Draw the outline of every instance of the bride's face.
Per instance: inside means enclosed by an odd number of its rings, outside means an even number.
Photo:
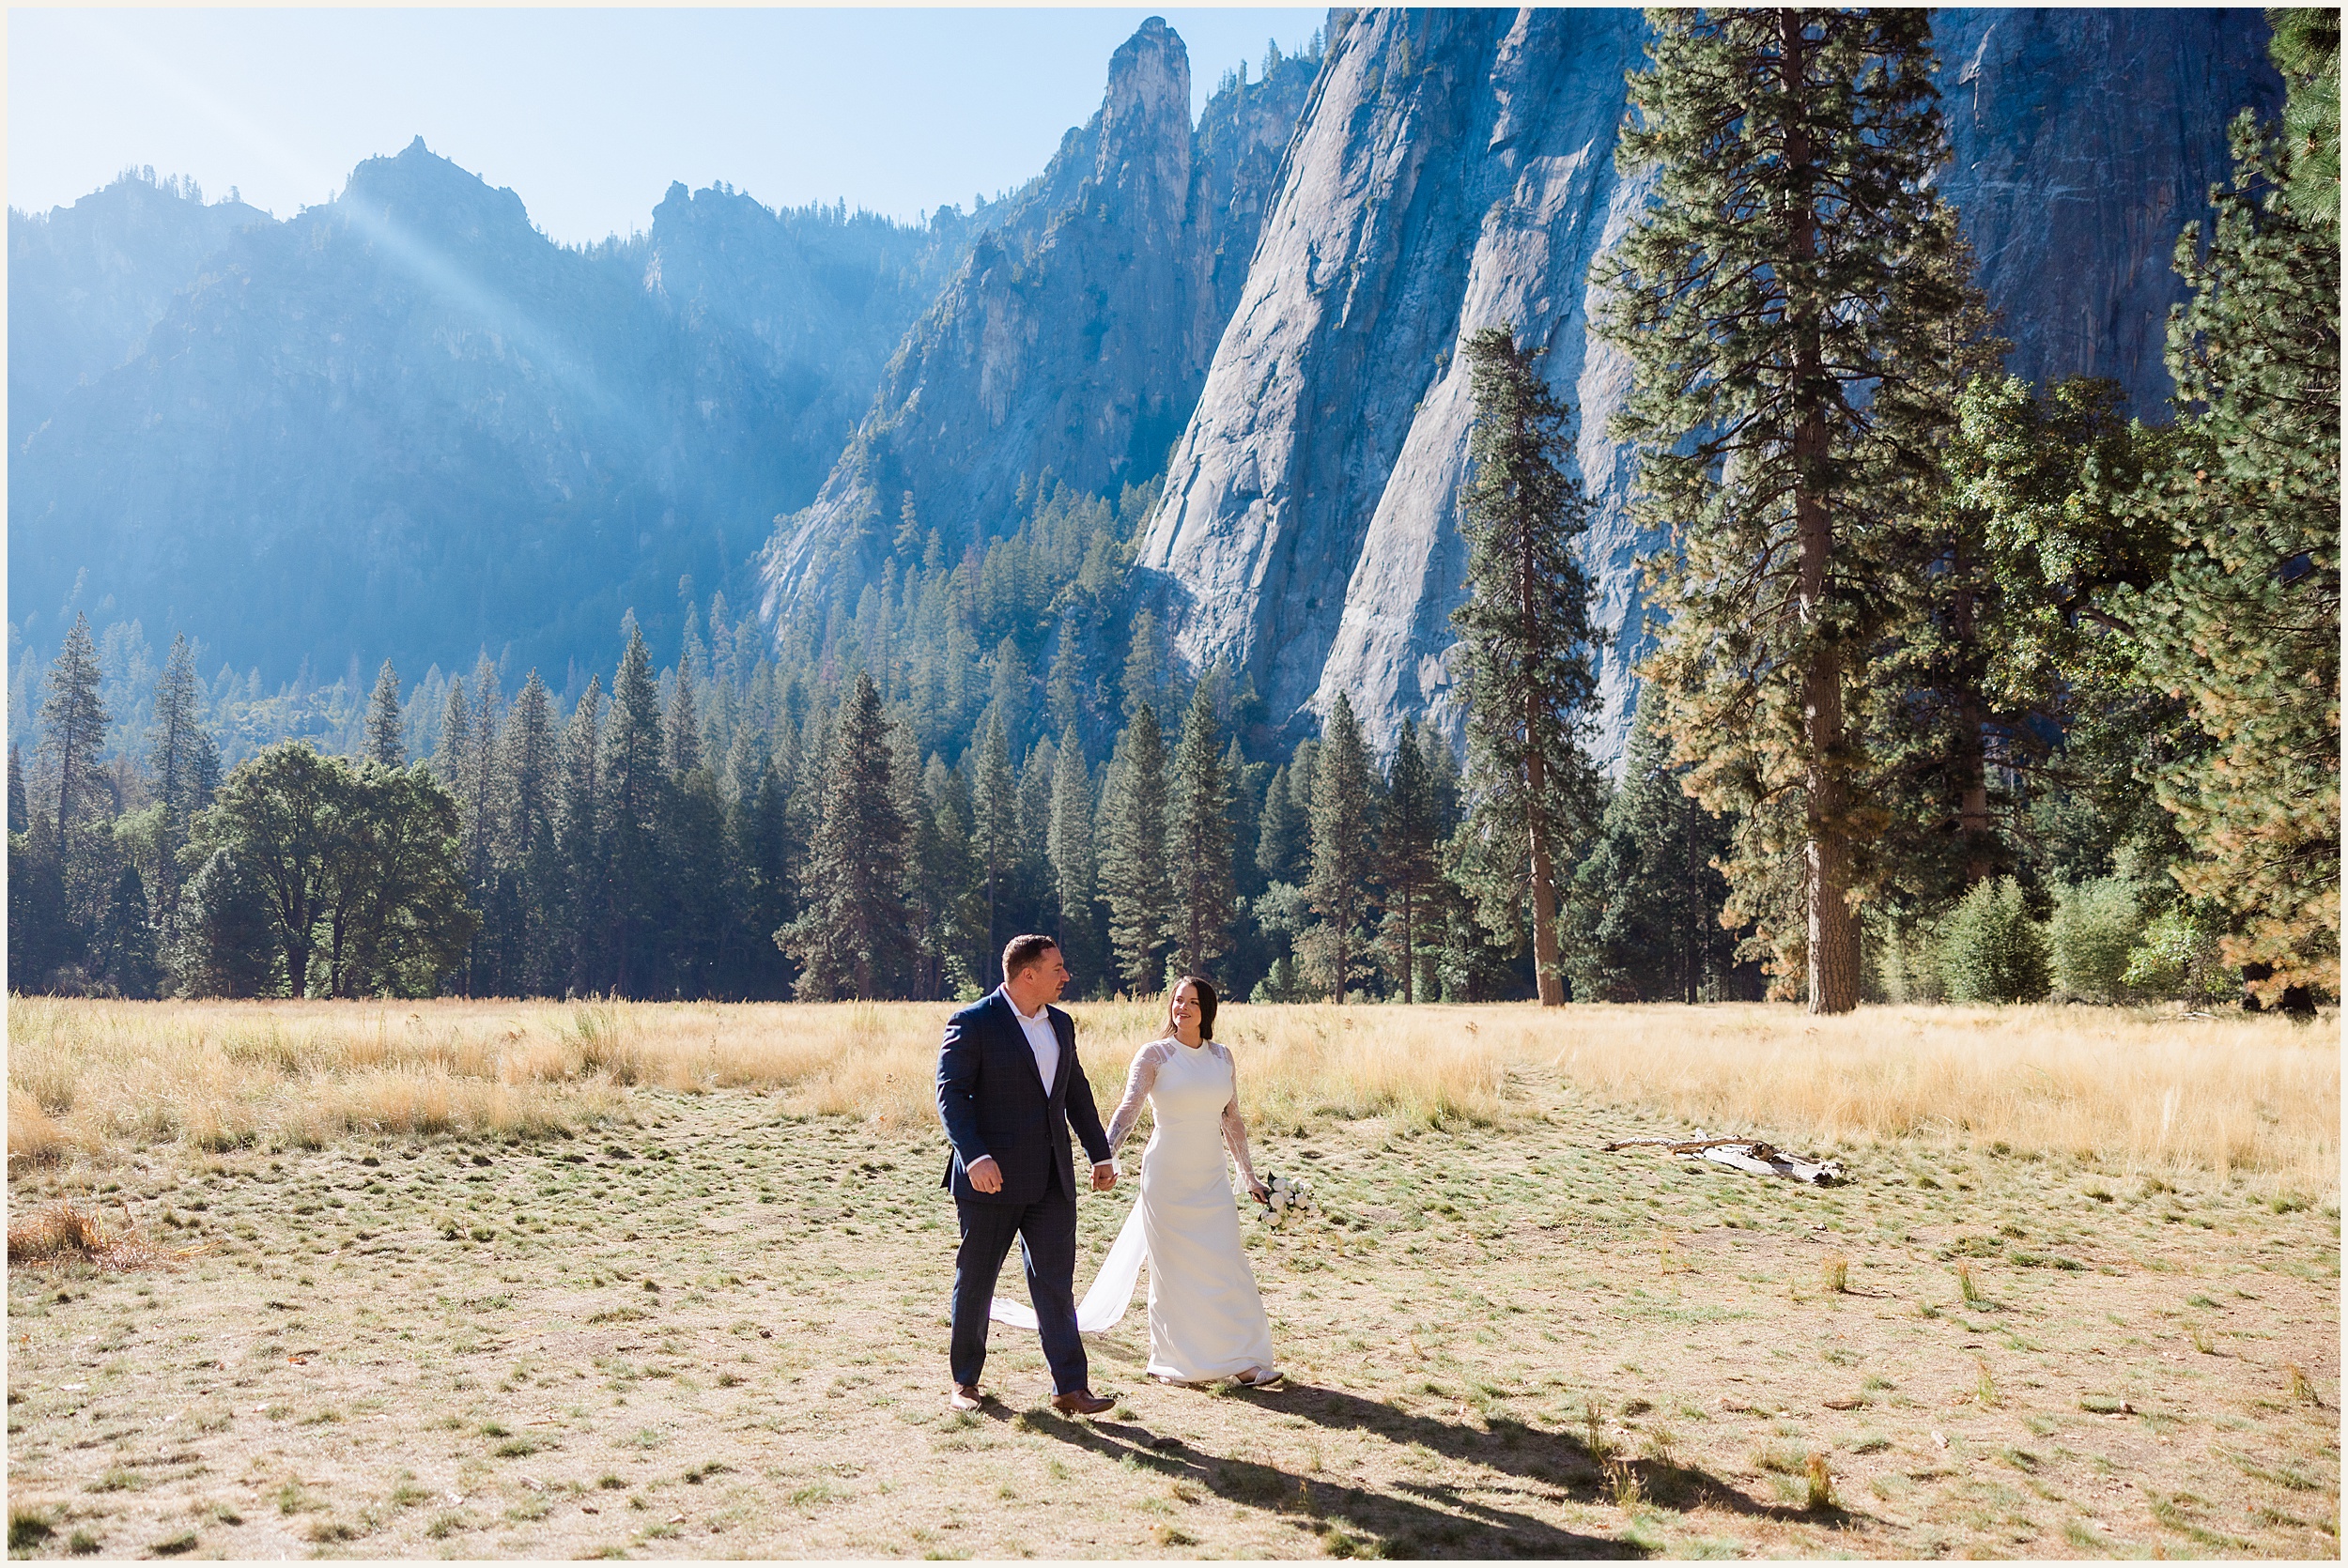
[[[1194,984],[1184,981],[1178,985],[1169,1002],[1168,1022],[1170,1032],[1180,1034],[1188,1026],[1197,1024],[1201,1013]]]

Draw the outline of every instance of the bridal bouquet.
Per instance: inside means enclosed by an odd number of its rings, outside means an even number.
[[[1276,1227],[1282,1224],[1290,1216],[1308,1211],[1311,1207],[1310,1190],[1302,1183],[1275,1174],[1270,1174],[1264,1180],[1270,1197],[1257,1200],[1264,1205],[1267,1222]]]

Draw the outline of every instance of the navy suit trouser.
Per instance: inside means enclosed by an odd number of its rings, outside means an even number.
[[[950,1374],[957,1385],[976,1385],[984,1363],[991,1306],[1003,1261],[1014,1238],[1021,1243],[1027,1286],[1039,1324],[1040,1339],[1058,1393],[1089,1388],[1089,1363],[1078,1328],[1073,1288],[1075,1255],[1075,1203],[1054,1173],[1042,1198],[1027,1205],[984,1202],[956,1197],[962,1237],[956,1261],[950,1345]]]

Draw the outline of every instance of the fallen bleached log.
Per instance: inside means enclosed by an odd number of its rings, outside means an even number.
[[[1604,1145],[1606,1153],[1637,1147],[1658,1147],[1682,1158],[1698,1158],[1758,1175],[1776,1176],[1815,1185],[1832,1185],[1847,1179],[1839,1161],[1810,1161],[1789,1154],[1766,1142],[1754,1139],[1710,1137],[1699,1128],[1696,1138],[1685,1140],[1653,1138],[1623,1140]]]

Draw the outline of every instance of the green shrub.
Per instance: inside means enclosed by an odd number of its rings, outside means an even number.
[[[1941,976],[1948,1001],[1961,1003],[2032,1002],[2043,999],[2050,989],[2045,931],[2029,915],[2019,884],[2011,876],[1975,884],[1942,924],[1939,945]]]
[[[2240,972],[2224,964],[2219,957],[2217,930],[2210,923],[2196,919],[2189,908],[2180,902],[2145,926],[2128,957],[2122,981],[2129,990],[2142,995],[2197,1001],[2223,1001],[2240,992]]]
[[[1871,907],[1866,913],[1862,929],[1862,982],[1865,1001],[1901,1005],[1939,1002],[1944,997],[1934,926],[1930,922],[1911,917],[1905,919],[1890,912]]]
[[[2056,907],[2047,933],[2054,988],[2063,995],[2097,1004],[2123,1000],[2131,951],[2139,941],[2144,923],[2137,885],[2129,879],[2111,877],[2057,888]]]

